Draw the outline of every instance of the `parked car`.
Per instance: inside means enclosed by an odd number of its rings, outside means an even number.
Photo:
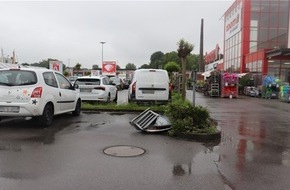
[[[123,90],[124,88],[124,84],[122,79],[118,77],[110,77],[110,81],[112,85],[117,86],[115,87],[119,90]]]
[[[129,87],[128,92],[128,101],[131,102],[131,101],[138,102],[147,102],[166,103],[170,101],[171,99],[171,86],[168,74],[166,70],[158,69],[139,69],[134,71],[132,81]]]
[[[75,80],[79,77],[77,76],[71,76],[67,78],[69,79],[69,81],[74,85]]]
[[[81,76],[83,77],[78,77],[76,81],[75,80],[75,85],[77,85],[80,91],[80,96],[83,102],[84,101],[92,101],[109,102],[114,101],[112,102],[117,102],[118,95],[116,86],[110,84],[110,80],[109,77],[105,76]]]
[[[32,117],[37,119],[42,126],[48,126],[52,124],[55,115],[71,112],[75,115],[80,115],[81,109],[81,100],[79,96],[79,91],[75,89],[75,88],[65,76],[58,72],[44,68],[15,68],[11,69],[7,68],[8,69],[0,69],[0,116],[7,117],[5,116],[14,117]]]

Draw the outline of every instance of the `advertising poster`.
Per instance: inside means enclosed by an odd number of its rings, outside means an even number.
[[[116,61],[103,61],[102,66],[102,75],[116,75]]]
[[[58,71],[61,73],[63,72],[63,67],[62,62],[58,61],[49,61],[49,69],[53,70]]]

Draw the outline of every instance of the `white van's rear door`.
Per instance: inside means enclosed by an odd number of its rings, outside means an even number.
[[[146,70],[138,73],[136,77],[136,100],[143,101],[141,100],[148,101],[167,101],[169,97],[169,78],[167,72],[164,70],[157,70],[154,69],[150,70]]]

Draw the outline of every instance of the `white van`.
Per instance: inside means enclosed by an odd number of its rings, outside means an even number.
[[[171,86],[169,78],[168,73],[166,70],[158,69],[139,69],[135,71],[134,70],[132,81],[129,87],[128,92],[128,102],[134,101],[135,102],[151,102],[166,103],[171,100]]]

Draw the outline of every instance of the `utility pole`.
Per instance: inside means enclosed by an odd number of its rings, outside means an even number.
[[[203,30],[203,24],[204,22],[202,18],[201,21],[201,26],[200,41],[200,49],[199,60],[199,64],[198,71],[200,72],[204,72],[204,62],[203,58],[204,60],[203,53],[203,35],[204,37]]]

